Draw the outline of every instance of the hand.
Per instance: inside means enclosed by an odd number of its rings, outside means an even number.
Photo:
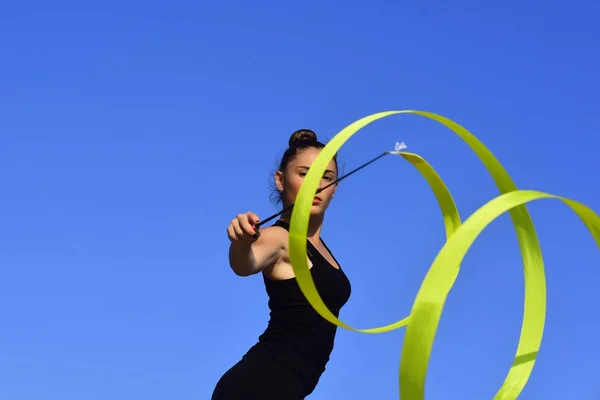
[[[252,212],[246,212],[248,213],[236,215],[238,216],[233,219],[227,229],[228,237],[231,242],[239,242],[252,243],[258,239],[259,233],[255,226],[260,220],[257,215]]]

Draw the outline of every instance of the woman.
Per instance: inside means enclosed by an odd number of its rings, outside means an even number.
[[[262,273],[269,300],[270,320],[267,328],[255,344],[238,363],[228,370],[217,383],[211,400],[300,400],[312,393],[324,371],[332,350],[337,327],[321,317],[306,300],[296,281],[288,253],[288,234],[290,213],[282,215],[279,221],[257,232],[253,226],[260,221],[256,214],[251,212],[237,216],[226,229],[231,243],[229,255],[231,269],[239,276],[246,276]],[[350,283],[340,266],[320,236],[325,213],[335,192],[335,184],[315,196],[312,206],[307,237],[307,255],[312,276],[318,291],[329,309],[337,316],[351,294]],[[324,146],[312,130],[300,130],[293,133],[289,140],[289,147],[284,154],[274,177],[278,195],[284,207],[293,204],[306,173]],[[338,172],[337,161],[335,157],[330,163],[322,178],[322,187],[335,180]]]

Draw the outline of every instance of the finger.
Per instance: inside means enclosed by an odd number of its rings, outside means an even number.
[[[229,225],[227,229],[227,233],[230,240],[235,240],[235,233],[233,229],[232,225]]]
[[[237,241],[243,238],[244,234],[243,230],[240,225],[239,221],[237,219],[233,221],[232,222],[232,227],[235,233]]]
[[[260,227],[255,226],[260,223],[260,218],[255,213],[251,212],[248,213],[249,220],[252,225],[252,227],[254,231],[252,235],[253,239],[258,239],[258,238],[260,234]]]
[[[248,220],[249,219],[243,219],[240,223],[240,225],[245,234],[248,235],[252,236],[256,233],[256,229],[254,227]]]
[[[252,212],[248,212],[247,214],[249,222],[254,226],[260,222],[260,219],[257,214],[256,214]]]

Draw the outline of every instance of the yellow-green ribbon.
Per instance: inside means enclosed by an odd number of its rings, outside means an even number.
[[[528,381],[542,340],[546,310],[546,286],[543,259],[536,231],[525,204],[531,201],[544,198],[553,198],[563,201],[578,215],[590,231],[600,249],[600,218],[593,210],[578,202],[543,192],[518,190],[505,169],[489,150],[469,131],[452,120],[433,113],[411,110],[381,112],[370,115],[354,122],[338,133],[323,149],[311,167],[297,196],[290,223],[289,252],[292,266],[300,288],[312,306],[321,316],[337,326],[350,330],[365,333],[381,333],[407,326],[400,363],[399,382],[400,397],[405,400],[424,400],[427,368],[434,339],[446,299],[458,275],[462,259],[482,230],[503,213],[509,212],[517,235],[523,262],[525,286],[524,312],[520,337],[513,364],[504,381],[495,396],[495,400],[516,399]],[[437,121],[455,132],[475,153],[486,167],[496,184],[501,194],[477,210],[462,225],[455,203],[444,182],[430,164],[416,154],[401,151],[400,155],[413,165],[425,178],[433,191],[442,212],[446,230],[447,240],[431,266],[415,298],[409,317],[385,326],[367,329],[356,329],[342,322],[331,313],[320,297],[311,276],[306,257],[306,240],[312,202],[328,163],[348,139],[362,128],[372,122],[396,114],[415,114]]]

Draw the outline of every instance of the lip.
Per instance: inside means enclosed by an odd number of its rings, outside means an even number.
[[[318,203],[319,203],[323,200],[320,197],[316,196],[313,199],[313,204]]]

